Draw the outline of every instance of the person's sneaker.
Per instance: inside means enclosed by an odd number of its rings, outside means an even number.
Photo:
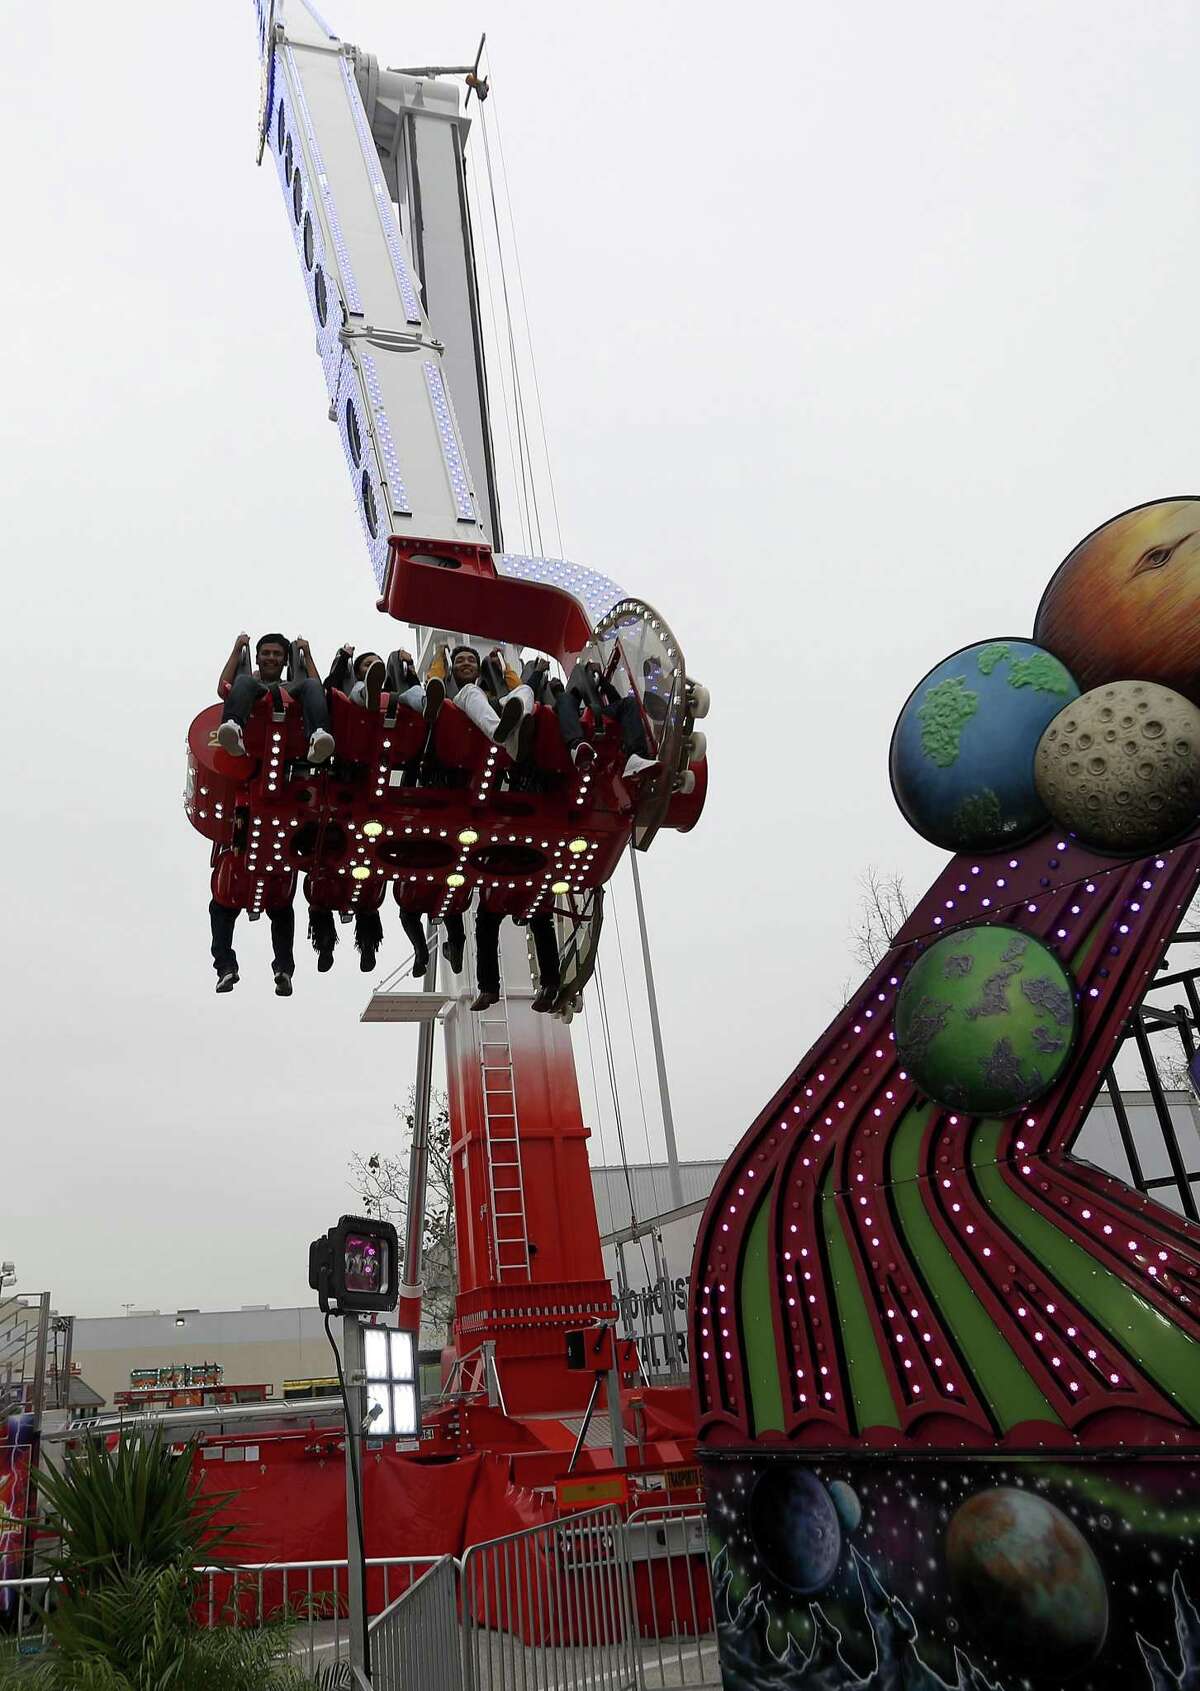
[[[239,975],[236,969],[225,972],[219,977],[215,989],[218,994],[225,994],[231,992],[240,979]]]
[[[514,732],[521,720],[523,713],[521,699],[510,698],[505,701],[497,725],[492,734],[493,743],[502,744]]]
[[[432,725],[436,718],[444,701],[446,692],[444,680],[436,677],[429,679],[425,685],[425,700],[424,715],[427,724]]]
[[[459,940],[447,940],[443,945],[443,955],[449,963],[453,973],[458,975],[462,971],[464,959],[465,941],[465,937]]]
[[[277,996],[284,997],[291,996],[293,991],[291,974],[282,970],[277,970],[274,974],[275,992]]]
[[[543,986],[534,998],[531,1005],[533,1011],[541,1013],[548,1013],[554,1009],[559,995],[559,987]]]
[[[378,712],[386,671],[386,667],[381,659],[376,659],[368,666],[363,678],[365,690],[365,708],[371,712]]]
[[[477,1013],[487,1009],[499,1002],[499,994],[494,992],[481,990],[470,1007],[471,1011]]]
[[[376,952],[372,949],[363,949],[360,953],[360,962],[359,966],[361,972],[369,972],[375,967],[376,959]]]
[[[591,769],[596,759],[596,749],[590,741],[582,740],[571,751],[572,762],[576,769],[584,773]]]
[[[659,770],[662,764],[656,759],[649,759],[636,754],[630,754],[623,771],[623,778],[627,780],[644,777]]]
[[[221,723],[217,732],[218,745],[231,756],[246,756],[242,726],[235,721],[230,720]]]
[[[317,969],[319,973],[325,973],[332,969],[334,961],[334,953],[332,949],[318,951],[317,956]]]
[[[334,750],[334,740],[332,734],[323,729],[318,729],[311,737],[309,744],[307,757],[310,764],[319,764],[328,760]]]

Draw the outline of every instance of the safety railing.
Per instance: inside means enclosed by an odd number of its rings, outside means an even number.
[[[458,1562],[447,1555],[427,1569],[410,1587],[369,1624],[372,1691],[462,1691],[463,1683],[458,1608]]]
[[[615,1691],[641,1691],[632,1586],[621,1516],[613,1507],[533,1527],[468,1549],[461,1562],[460,1591],[465,1691]]]
[[[722,1683],[717,1652],[712,1584],[707,1549],[707,1517],[699,1505],[663,1505],[637,1509],[625,1522],[624,1530],[633,1583],[644,1691],[655,1691],[661,1687],[720,1687]]]
[[[626,1520],[612,1507],[539,1525],[468,1549],[463,1557],[368,1558],[367,1587],[373,1691],[625,1691],[664,1691],[667,1687],[718,1688],[720,1684],[705,1513],[697,1504],[640,1508]],[[198,1616],[204,1623],[253,1625],[288,1614],[294,1623],[291,1657],[311,1675],[349,1656],[347,1562],[335,1559],[203,1568]],[[0,1581],[15,1597],[5,1623],[32,1650],[41,1641],[47,1577]]]

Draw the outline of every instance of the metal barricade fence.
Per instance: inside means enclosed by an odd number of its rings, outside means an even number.
[[[711,1572],[707,1550],[707,1518],[702,1505],[654,1505],[633,1511],[624,1527],[635,1598],[644,1691],[655,1691],[661,1687],[720,1687],[722,1683],[717,1648]]]
[[[402,1595],[369,1624],[372,1691],[462,1691],[463,1681],[458,1605],[458,1564],[453,1556],[445,1556],[422,1574]]]
[[[625,1521],[615,1507],[589,1511],[470,1547],[462,1557],[369,1558],[367,1563],[374,1691],[658,1691],[676,1687],[708,1688],[721,1686],[703,1507],[668,1505],[638,1509]],[[255,1624],[288,1614],[296,1625],[291,1657],[311,1675],[348,1656],[346,1559],[203,1568],[198,1617],[204,1625]],[[0,1588],[16,1592],[17,1638],[33,1649],[46,1640],[42,1617],[48,1578],[0,1580]]]
[[[469,1548],[462,1558],[460,1586],[464,1691],[641,1691],[632,1586],[622,1519],[616,1508],[604,1508],[538,1526]]]

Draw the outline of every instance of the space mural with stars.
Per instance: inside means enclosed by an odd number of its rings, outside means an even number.
[[[706,1460],[714,1592],[724,1691],[1118,1691],[1200,1691],[1200,1461],[1118,1456],[1056,1461],[1033,1456],[975,1459],[709,1454]]]

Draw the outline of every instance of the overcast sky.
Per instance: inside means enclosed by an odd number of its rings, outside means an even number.
[[[968,640],[1025,633],[1054,564],[1094,524],[1137,500],[1196,491],[1197,11],[1182,0],[816,5],[610,2],[603,6],[325,0],[333,26],[390,65],[468,60],[486,28],[567,554],[607,573],[663,610],[712,696],[709,806],[694,834],[663,836],[643,865],[681,1152],[723,1156],[841,1003],[860,876],[873,864],[923,891],[943,858],[909,832],[890,800],[885,757],[895,712],[926,668]],[[217,1000],[207,951],[208,847],[183,820],[184,737],[240,627],[306,633],[323,662],[339,641],[386,642],[312,339],[311,321],[273,170],[253,167],[258,71],[251,1],[120,6],[6,6],[0,101],[5,183],[3,498],[6,597],[4,1035],[0,1254],[68,1311],[306,1301],[306,1244],[349,1206],[348,1155],[395,1144],[392,1108],[409,1086],[416,1034],[357,1022],[368,984],[348,944],[320,979],[305,947],[291,1002],[273,998],[265,923],[241,933],[242,985]],[[645,1015],[625,873],[604,952],[613,1022],[624,1024],[619,928],[636,1028]],[[621,1056],[630,1156],[646,1154],[636,1076]]]

